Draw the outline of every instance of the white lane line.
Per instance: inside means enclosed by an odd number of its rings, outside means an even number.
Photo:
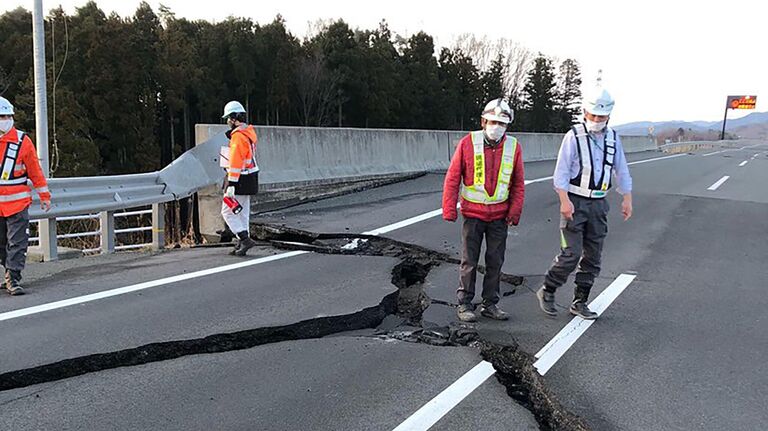
[[[429,219],[437,216],[442,215],[442,209],[437,209],[396,223],[380,228],[370,231],[362,233],[368,235],[379,235],[383,234],[409,226]]]
[[[496,372],[493,367],[488,361],[481,361],[472,369],[415,412],[392,431],[425,431],[429,429],[451,410]],[[574,317],[569,324],[562,330],[536,354],[537,360],[534,365],[541,375],[545,374],[595,321]],[[589,304],[589,308],[601,315],[637,276],[622,273],[596,298]]]
[[[708,188],[708,190],[713,191],[717,190],[717,189],[731,177],[728,176],[724,176]]]
[[[482,361],[474,367],[422,407],[392,431],[415,431],[420,430],[424,431],[429,429],[458,404],[484,382],[496,372],[492,364],[486,361]]]
[[[649,159],[642,160],[628,163],[629,166],[640,164],[651,162],[675,158],[680,157],[686,156],[689,154],[675,154],[677,155],[673,155],[660,157]]]
[[[740,163],[739,166],[740,167],[741,167],[745,166],[748,162],[749,161],[744,161]]]
[[[546,374],[551,368],[592,324],[596,321],[594,320],[586,320],[579,317],[574,317],[569,324],[565,327],[546,345],[534,356],[538,359],[533,365],[542,376]],[[589,308],[600,316],[626,288],[636,277],[636,275],[625,274],[621,274],[596,298],[589,304]]]
[[[0,315],[0,321],[3,321],[62,308],[138,291],[146,289],[183,281],[265,263],[309,253],[305,251],[294,251],[223,266],[165,278],[141,283],[82,296],[2,313]]]
[[[710,152],[712,153],[703,154],[702,157],[705,157],[713,155],[722,153],[728,151],[732,151],[730,150],[719,150],[721,151]]]
[[[223,266],[141,283],[50,303],[0,313],[0,321],[8,320],[98,300],[151,288],[224,272],[288,258],[309,253],[305,251],[294,251]],[[370,235],[381,235],[442,215],[442,209],[438,209],[364,233]],[[686,154],[681,154],[628,163],[630,165],[678,157]],[[536,183],[551,180],[552,176],[526,180],[526,184]]]

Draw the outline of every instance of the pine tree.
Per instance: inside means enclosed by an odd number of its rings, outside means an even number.
[[[550,59],[540,54],[535,60],[533,68],[528,74],[526,84],[523,91],[523,117],[521,126],[527,131],[538,132],[549,132],[554,130],[553,127],[555,121],[556,113],[554,106],[555,94],[555,77],[554,68]]]
[[[573,124],[580,113],[581,92],[580,88],[582,83],[580,70],[578,62],[572,59],[567,59],[560,65],[558,79],[555,106],[557,114],[554,126],[554,130],[561,131],[567,130]]]
[[[440,66],[439,75],[443,87],[445,105],[444,110],[450,115],[448,127],[452,129],[465,130],[478,127],[479,121],[479,107],[482,97],[482,92],[479,72],[471,59],[458,48],[451,50],[444,48],[441,52],[439,62]]]

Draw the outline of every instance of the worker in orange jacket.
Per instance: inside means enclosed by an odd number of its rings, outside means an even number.
[[[227,176],[225,183],[224,201],[221,212],[226,223],[232,232],[237,235],[237,243],[231,254],[239,256],[245,256],[247,251],[257,244],[249,235],[249,225],[251,196],[258,193],[258,174],[259,170],[256,160],[256,154],[257,136],[253,126],[246,123],[246,112],[242,104],[236,101],[231,101],[225,105],[223,118],[227,120],[230,129],[226,134],[230,141],[227,153],[228,160],[226,164]],[[233,208],[233,203],[240,205]]]
[[[49,211],[51,198],[46,179],[41,168],[34,144],[27,134],[14,128],[14,106],[6,99],[0,96],[0,152],[3,156],[0,177],[0,263],[5,269],[5,289],[12,295],[20,295],[25,292],[20,284],[22,271],[25,267],[29,236],[28,232],[29,222],[29,207],[32,201],[32,190],[28,184],[30,180],[40,197],[41,207],[44,211]]]

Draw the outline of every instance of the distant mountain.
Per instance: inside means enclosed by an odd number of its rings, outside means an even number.
[[[722,130],[722,121],[715,121],[711,122],[703,121],[694,121],[690,122],[680,121],[671,121],[655,122],[641,121],[614,126],[614,129],[625,135],[646,135],[650,126],[654,126],[654,133],[680,128],[697,132],[705,132],[709,130]],[[727,125],[727,130],[745,137],[753,137],[757,138],[764,137],[768,126],[768,112],[755,112],[741,118],[728,120]],[[756,134],[760,136],[752,136]]]

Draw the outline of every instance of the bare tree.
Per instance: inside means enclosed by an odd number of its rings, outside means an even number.
[[[459,49],[472,59],[481,71],[487,71],[496,58],[501,57],[504,67],[504,75],[503,84],[506,96],[513,101],[519,100],[520,95],[525,84],[526,76],[533,63],[534,53],[520,43],[504,38],[491,40],[486,37],[478,38],[472,34],[463,34],[457,37],[454,47]]]
[[[320,49],[313,49],[310,53],[299,61],[296,75],[297,81],[297,92],[300,103],[299,110],[300,119],[305,126],[324,126],[329,124],[331,115],[336,104],[337,92],[340,79],[339,75],[327,69],[324,56]]]

